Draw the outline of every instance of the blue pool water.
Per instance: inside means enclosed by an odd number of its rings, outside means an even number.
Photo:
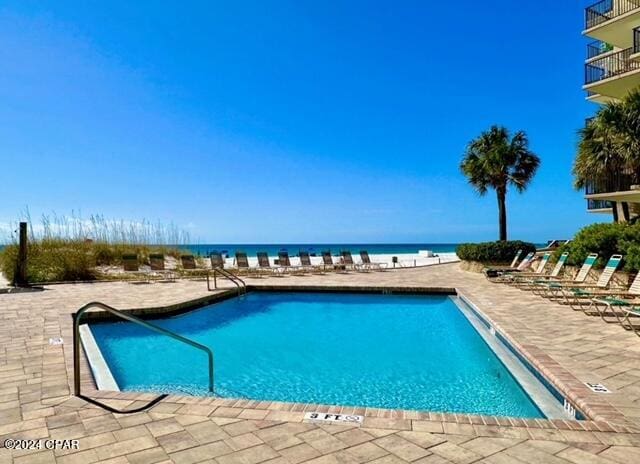
[[[154,323],[212,348],[215,356],[215,386],[217,395],[253,399],[498,415],[522,417],[543,417],[540,411],[502,364],[451,299],[445,296],[360,294],[288,293],[249,293],[246,297],[227,300],[177,317],[155,320]],[[124,390],[206,394],[207,382],[206,354],[129,322],[91,324],[94,336],[120,388]]]

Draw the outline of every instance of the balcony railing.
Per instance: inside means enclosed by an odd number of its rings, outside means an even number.
[[[613,50],[613,46],[605,42],[597,40],[587,44],[587,59],[589,60],[605,53],[609,52]]]
[[[594,210],[607,209],[611,209],[613,206],[611,202],[610,201],[598,200],[587,200],[587,209],[590,211]]]
[[[617,17],[625,14],[635,9],[640,9],[640,4],[630,0],[602,0],[595,4],[590,6],[585,9],[585,29],[589,29]]]
[[[623,170],[609,174],[606,179],[595,182],[590,182],[586,185],[585,194],[587,195],[625,191],[630,190],[631,186],[635,184],[633,174],[627,170]]]
[[[640,53],[640,27],[633,29],[633,54]]]
[[[634,184],[639,184],[634,179],[640,179],[640,171],[634,175],[634,171],[629,169],[621,169],[611,173],[604,179],[597,181],[588,182],[585,189],[585,194],[590,195],[617,192],[629,191]],[[613,207],[612,201],[593,199],[587,199],[587,210],[609,209]]]
[[[633,52],[633,48],[629,48],[624,50],[607,55],[589,62],[585,66],[585,85],[591,84],[602,80],[626,73],[632,71],[640,69],[640,63],[629,59]]]

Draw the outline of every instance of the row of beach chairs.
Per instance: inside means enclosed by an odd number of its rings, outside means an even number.
[[[323,273],[329,271],[343,272],[354,271],[364,272],[385,270],[388,264],[371,261],[368,252],[364,250],[360,252],[360,262],[355,261],[350,251],[342,251],[337,261],[328,250],[321,253],[322,263],[313,264],[309,253],[305,251],[299,251],[300,265],[292,265],[291,260],[287,251],[279,251],[278,257],[272,266],[267,252],[257,252],[258,267],[250,267],[247,254],[243,252],[235,252],[234,265],[228,270],[235,272],[260,275],[265,273],[278,275],[282,274],[309,273]],[[225,261],[220,253],[211,253],[211,268],[225,268]]]
[[[241,275],[254,276],[298,274],[321,274],[329,271],[344,272],[355,271],[359,272],[382,271],[387,269],[388,263],[373,262],[367,251],[363,249],[360,253],[360,262],[355,261],[350,251],[342,251],[336,261],[329,251],[322,252],[322,262],[313,264],[309,253],[301,250],[298,255],[300,264],[292,265],[291,260],[287,251],[281,251],[272,266],[268,253],[264,252],[257,253],[257,266],[250,266],[248,254],[240,251],[236,252],[233,265],[227,266],[226,260],[220,252],[214,252],[210,254],[210,267],[199,265],[198,261],[193,255],[185,254],[180,257],[180,266],[174,270],[166,269],[164,254],[150,254],[149,259],[149,270],[141,269],[137,254],[127,254],[122,257],[124,271],[128,274],[140,277],[144,280],[159,279],[172,281],[181,276],[206,276],[208,272],[214,269],[225,269],[232,273]]]
[[[568,253],[563,253],[551,270],[547,271],[551,253],[545,252],[536,264],[535,253],[530,253],[519,262],[522,252],[520,250],[508,268],[489,268],[484,270],[488,279],[493,282],[507,284],[524,291],[528,291],[554,302],[569,306],[575,311],[581,311],[587,315],[601,317],[606,323],[616,323],[640,336],[640,272],[635,276],[627,286],[621,285],[613,279],[623,260],[623,255],[613,254],[596,280],[588,280],[599,254],[593,253],[588,255],[574,278],[568,278],[561,274],[568,258]]]

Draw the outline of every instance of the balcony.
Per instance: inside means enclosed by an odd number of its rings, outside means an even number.
[[[640,85],[640,61],[635,61],[634,50],[634,46],[623,50],[606,53],[587,61],[585,65],[585,84],[583,88],[591,95],[596,94],[604,99],[619,99],[624,97],[633,89]]]
[[[585,30],[583,33],[588,36],[616,46],[620,48],[627,48],[632,46],[632,39],[631,30],[640,25],[640,0],[602,0],[595,4],[590,6],[585,9]]]
[[[601,200],[595,200],[587,199],[587,208],[588,212],[597,213],[611,213],[613,208],[612,202]]]
[[[595,58],[614,51],[614,46],[601,41],[597,40],[587,44],[587,62]]]
[[[612,206],[611,202],[640,203],[640,190],[636,189],[634,177],[631,172],[623,171],[611,175],[603,181],[597,182],[592,182],[586,185],[585,196],[587,200],[587,209],[591,212],[611,212]]]

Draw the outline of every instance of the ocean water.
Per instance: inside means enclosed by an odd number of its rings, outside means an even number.
[[[527,417],[544,417],[450,298],[446,296],[296,293],[251,293],[242,298],[235,298],[173,318],[154,320],[156,324],[210,347],[215,352],[215,394],[226,397],[284,401]],[[129,322],[91,324],[93,334],[121,390],[207,394],[207,356],[198,350]]]

